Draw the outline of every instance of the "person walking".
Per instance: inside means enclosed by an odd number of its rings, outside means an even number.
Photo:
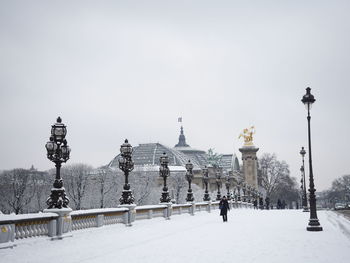
[[[220,200],[219,206],[220,210],[220,214],[223,218],[223,222],[227,222],[227,211],[230,210],[230,209],[226,196],[222,196],[224,197]]]

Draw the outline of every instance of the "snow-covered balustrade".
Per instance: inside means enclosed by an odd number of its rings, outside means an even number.
[[[130,211],[126,208],[104,208],[100,209],[79,210],[71,212],[72,222],[72,231],[76,230],[95,227],[100,227],[104,225],[114,224],[121,223],[127,223],[128,211]]]
[[[8,215],[1,215],[0,220],[0,248],[9,247],[13,247],[15,240],[41,236],[48,236],[53,237],[56,233],[56,220],[58,217],[58,215],[54,213],[39,213],[35,214]]]
[[[211,203],[212,209],[219,209],[219,201],[215,201]]]
[[[137,206],[133,205],[127,206],[123,206],[116,208],[107,208],[71,211],[62,216],[59,215],[59,212],[48,211],[48,208],[44,213],[17,215],[0,215],[0,248],[5,247],[12,247],[16,239],[22,239],[40,236],[48,236],[54,239],[61,239],[67,236],[72,236],[68,232],[89,228],[101,227],[105,225],[118,224],[124,224],[130,227],[135,220],[150,219],[157,217],[164,217],[166,220],[175,215],[186,214],[194,215],[200,212],[211,212],[211,210],[219,209],[219,201],[208,202],[203,202],[180,204],[173,204],[169,203],[154,205]],[[249,208],[253,206],[245,202],[239,202],[230,201],[231,208],[237,208],[244,207]],[[62,231],[63,227],[67,230]]]
[[[174,204],[172,207],[173,215],[177,215],[185,213],[187,213],[191,214],[192,209],[193,205],[190,203],[186,204]]]
[[[136,207],[136,220],[145,219],[150,219],[156,217],[167,217],[168,213],[167,208],[168,210],[168,206],[166,205],[160,204],[162,205],[149,205]]]

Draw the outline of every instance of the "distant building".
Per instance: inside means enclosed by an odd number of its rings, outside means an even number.
[[[188,144],[187,145],[183,127],[181,125],[178,143],[172,148],[171,148],[159,143],[152,143],[140,144],[137,146],[133,147],[133,150],[134,172],[146,172],[151,176],[158,177],[158,183],[160,184],[163,182],[159,176],[159,157],[165,152],[169,158],[169,166],[171,173],[182,173],[184,177],[186,172],[185,166],[189,159],[194,166],[193,171],[194,174],[193,183],[203,188],[204,186],[202,180],[203,175],[202,170],[205,166],[209,167],[210,187],[211,191],[216,189],[215,172],[208,161],[208,156],[206,151],[193,148]],[[220,171],[227,176],[231,171],[234,177],[240,176],[240,167],[237,156],[234,154],[224,154],[219,161]],[[118,171],[118,160],[120,156],[119,154],[107,165],[110,169]]]

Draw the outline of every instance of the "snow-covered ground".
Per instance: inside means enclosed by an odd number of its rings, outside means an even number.
[[[51,241],[47,238],[36,238],[19,242],[15,248],[0,250],[0,263],[51,262],[130,262],[146,262],[159,263],[184,262],[188,263],[197,262],[203,263],[208,262],[227,262],[298,263],[302,262],[309,263],[349,262],[350,244],[350,222],[331,211],[319,211],[318,216],[325,231],[319,232],[306,232],[309,214],[294,210],[283,210],[261,211],[239,209],[228,212],[228,223],[223,223],[216,210],[211,213],[203,212],[198,213],[194,216],[186,215],[173,216],[170,221],[162,218],[138,221],[131,227],[126,227],[122,225],[107,226],[73,232],[73,236],[62,240]]]

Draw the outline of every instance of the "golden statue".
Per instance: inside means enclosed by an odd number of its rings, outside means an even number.
[[[248,129],[249,128],[245,128],[241,134],[239,135],[238,139],[242,137],[244,138],[244,146],[253,146],[253,134],[255,134],[255,128],[256,127],[252,126]]]

